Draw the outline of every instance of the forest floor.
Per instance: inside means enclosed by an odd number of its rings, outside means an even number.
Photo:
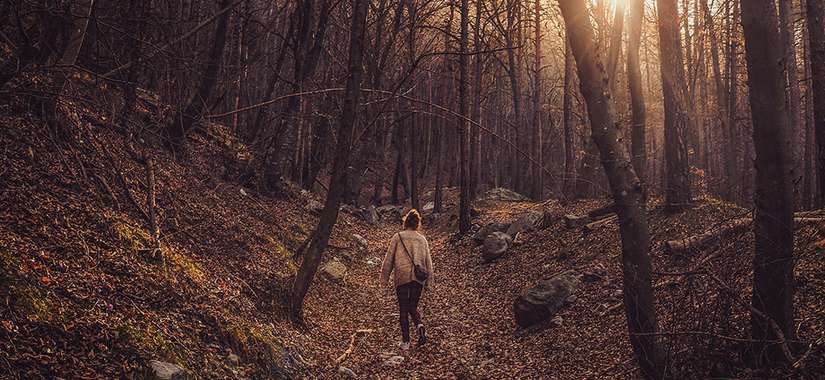
[[[288,321],[284,301],[298,264],[291,255],[317,223],[317,195],[294,189],[274,199],[237,183],[237,174],[249,152],[226,128],[213,124],[194,134],[176,158],[152,144],[152,131],[139,131],[133,145],[125,132],[107,122],[107,117],[81,105],[65,106],[65,131],[50,131],[19,103],[0,105],[0,287],[0,378],[144,378],[151,359],[173,363],[199,378],[337,378],[342,365],[361,378],[637,378],[639,374],[629,346],[621,300],[620,240],[615,221],[591,232],[566,228],[561,221],[519,235],[506,256],[487,264],[470,237],[455,237],[455,188],[447,191],[447,213],[428,219],[422,231],[431,242],[436,282],[424,294],[421,308],[431,342],[404,354],[401,363],[386,366],[386,357],[398,355],[399,331],[393,290],[378,288],[378,271],[389,239],[400,221],[388,218],[373,226],[352,210],[342,212],[324,259],[344,262],[348,275],[336,282],[317,275],[305,306],[305,327]],[[655,292],[663,345],[674,378],[749,377],[747,347],[753,235],[744,233],[687,256],[670,257],[663,252],[662,242],[718,228],[724,221],[747,215],[750,211],[702,195],[692,209],[676,215],[665,213],[656,201],[650,203],[650,223]],[[799,346],[794,353],[803,365],[784,374],[793,377],[821,378],[825,373],[825,259],[811,244],[821,238],[819,228],[807,225],[796,231],[796,310]],[[605,272],[601,280],[580,285],[574,301],[559,313],[560,320],[529,331],[517,331],[513,313],[513,299],[540,280],[567,270]],[[474,223],[510,222],[529,209],[556,214],[581,214],[607,203],[604,199],[563,203],[555,200],[543,202],[476,201]],[[142,157],[153,157],[162,259],[154,258],[146,214],[147,178]],[[353,233],[367,238],[368,250],[359,254]],[[350,355],[337,363],[359,329]]]

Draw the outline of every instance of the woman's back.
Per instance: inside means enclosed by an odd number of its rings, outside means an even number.
[[[398,286],[415,280],[413,260],[417,264],[422,266],[432,275],[433,271],[429,245],[426,237],[417,231],[413,230],[404,230],[394,235],[390,241],[387,253],[382,268],[382,278],[387,279],[392,270],[395,285]]]

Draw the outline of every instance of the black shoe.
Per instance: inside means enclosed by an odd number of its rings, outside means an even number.
[[[420,346],[424,345],[427,341],[427,337],[424,325],[422,324],[417,327],[418,336],[417,345]]]

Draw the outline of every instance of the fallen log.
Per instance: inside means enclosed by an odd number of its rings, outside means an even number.
[[[615,212],[615,204],[612,203],[605,206],[591,210],[586,214],[592,219],[601,219],[601,217],[616,213]]]
[[[566,227],[569,229],[577,228],[585,225],[591,222],[591,218],[586,215],[574,215],[570,214],[563,217]]]
[[[611,203],[611,204],[588,211],[586,215],[580,215],[568,214],[563,217],[566,227],[569,229],[584,227],[589,224],[603,220],[605,216],[615,215],[615,205]]]
[[[615,214],[602,219],[591,222],[587,224],[582,229],[587,232],[591,232],[596,230],[603,226],[618,220],[618,216]]]
[[[671,255],[685,253],[689,251],[699,251],[709,247],[721,239],[747,231],[751,226],[753,219],[748,217],[735,219],[716,229],[682,239],[671,240],[664,243],[664,252]],[[825,217],[794,217],[794,224],[796,226],[811,223],[825,222]]]

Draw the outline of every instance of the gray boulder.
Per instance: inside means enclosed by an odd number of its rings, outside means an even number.
[[[344,278],[346,276],[347,270],[346,266],[342,263],[336,260],[332,260],[327,263],[322,267],[321,272],[324,277],[333,282],[341,282]]]
[[[148,378],[154,380],[177,380],[186,378],[186,371],[177,365],[171,363],[155,360],[149,360],[149,369]]]
[[[403,211],[403,206],[388,205],[384,205],[376,208],[376,212],[382,220],[392,221],[400,223]]]
[[[368,251],[368,242],[365,238],[358,234],[352,234],[351,237],[355,242],[358,253],[362,254],[366,254]]]
[[[357,375],[352,370],[348,368],[343,366],[339,366],[338,370],[338,374],[350,378],[357,378]]]
[[[494,188],[484,193],[480,199],[482,200],[503,201],[527,201],[528,198],[512,190],[506,188],[498,187],[499,188]]]
[[[515,237],[518,233],[531,230],[538,226],[542,222],[544,215],[542,212],[530,210],[523,214],[510,225],[506,232],[506,233],[512,237]]]
[[[368,223],[374,226],[379,224],[380,218],[376,209],[374,206],[368,206],[370,207],[361,208],[359,213],[361,218]]]
[[[512,245],[513,241],[509,234],[501,232],[493,232],[485,238],[483,245],[482,258],[487,262],[494,260],[503,256]]]
[[[537,285],[525,291],[515,299],[513,307],[517,324],[523,328],[529,327],[536,324],[553,318],[565,305],[567,300],[575,291],[579,282],[579,277],[575,272],[569,271],[554,276],[548,279],[540,281]]]
[[[314,199],[308,199],[306,206],[305,206],[307,210],[311,212],[318,213],[322,211],[324,207],[324,204]]]
[[[383,362],[383,366],[394,367],[401,365],[404,361],[404,357],[399,355],[395,355],[387,359]]]
[[[485,239],[491,234],[495,232],[505,232],[509,228],[509,224],[502,223],[498,222],[492,222],[480,228],[472,237],[473,241],[478,245],[483,244]]]

